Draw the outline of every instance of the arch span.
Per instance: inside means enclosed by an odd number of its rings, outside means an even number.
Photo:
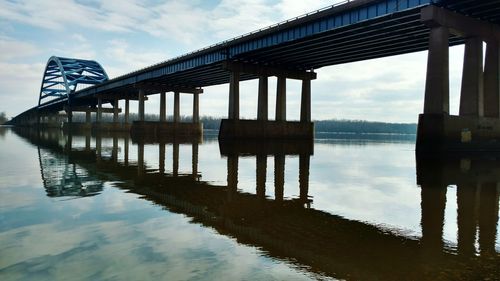
[[[97,61],[71,58],[67,58],[51,56],[48,61],[45,68],[44,75],[42,80],[38,104],[40,105],[44,99],[51,98],[68,98],[68,103],[70,95],[76,90],[78,85],[96,85],[108,80],[107,74],[101,65]]]

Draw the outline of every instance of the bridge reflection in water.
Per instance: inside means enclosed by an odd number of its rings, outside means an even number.
[[[500,277],[500,255],[495,246],[497,232],[500,172],[500,161],[495,158],[445,158],[417,159],[417,182],[421,188],[421,237],[408,236],[377,225],[352,220],[309,207],[312,201],[308,196],[310,158],[313,153],[313,144],[309,142],[291,143],[275,142],[271,145],[260,143],[219,143],[221,155],[227,158],[227,186],[219,186],[202,181],[198,166],[198,148],[200,140],[184,140],[180,139],[162,140],[159,144],[158,167],[152,167],[144,161],[144,145],[155,140],[132,140],[127,135],[65,135],[34,131],[17,131],[39,147],[42,176],[47,178],[59,173],[64,180],[43,180],[48,196],[54,196],[54,190],[61,190],[56,196],[79,196],[86,195],[67,188],[70,181],[75,187],[85,182],[99,183],[92,194],[98,193],[105,181],[116,181],[118,187],[141,195],[145,199],[173,211],[192,217],[194,222],[216,229],[219,233],[236,238],[240,243],[257,246],[271,256],[287,260],[332,277],[353,280],[373,280],[375,276],[382,280],[410,280],[435,279],[439,276],[455,277],[459,279],[494,279]],[[446,200],[454,200],[446,195],[448,185],[457,185],[457,246],[443,241]],[[300,196],[294,199],[284,197],[284,171],[286,155],[299,155],[298,181]],[[238,165],[240,156],[255,158],[256,185],[254,194],[241,192],[238,188]],[[192,145],[192,171],[188,173],[179,172],[179,145]],[[274,198],[266,197],[267,157],[273,157],[275,165]],[[166,172],[166,144],[172,145],[172,172]],[[137,143],[137,161],[129,160],[129,145],[131,141]],[[77,147],[71,143],[78,138],[84,145]],[[123,157],[119,160],[118,153],[121,149]],[[90,146],[94,138],[95,147]]]

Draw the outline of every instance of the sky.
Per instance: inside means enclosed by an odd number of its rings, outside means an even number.
[[[336,0],[311,0],[307,1],[287,0],[125,0],[118,1],[89,0],[0,0],[0,111],[12,117],[37,104],[45,64],[50,56],[57,56],[97,60],[111,78],[256,30],[342,1]],[[394,122],[416,123],[423,108],[427,51],[405,55],[326,67],[317,69],[318,78],[312,82],[312,120],[335,119],[349,119]],[[206,87],[200,98],[200,116],[227,117],[229,85]],[[450,113],[458,113],[458,104],[462,66],[463,46],[450,48]],[[242,118],[256,118],[257,106],[257,80],[242,82],[240,88],[240,114]],[[300,119],[300,81],[287,80],[287,120],[296,120]],[[274,116],[276,79],[271,77],[269,87],[269,116]],[[192,95],[181,95],[181,114],[189,116],[192,111]],[[146,103],[146,113],[159,114],[159,95],[153,95]],[[167,115],[172,113],[173,94],[167,94]],[[131,112],[137,112],[137,103],[131,102]]]

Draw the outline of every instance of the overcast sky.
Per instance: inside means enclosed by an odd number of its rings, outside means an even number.
[[[43,70],[48,59],[51,55],[97,60],[112,78],[257,29],[342,1],[311,0],[307,1],[287,0],[122,0],[118,1],[84,0],[38,0],[12,1],[0,0],[0,112],[4,111],[11,117],[37,104]],[[422,111],[427,52],[327,67],[316,70],[319,79],[312,81],[312,119],[358,119],[395,122],[417,122],[418,114]],[[200,114],[223,117],[227,115],[228,84],[206,88],[200,99]],[[450,52],[451,113],[457,113],[462,63],[463,47],[453,47]],[[245,118],[256,118],[257,81],[248,81],[241,84],[241,116]],[[294,120],[299,119],[300,82],[288,80],[287,89],[287,119]],[[192,97],[187,95],[181,97],[181,114],[190,116]],[[275,79],[270,79],[269,115],[274,117]],[[158,94],[146,102],[146,113],[158,113]],[[172,112],[172,94],[167,97],[167,111]],[[136,111],[136,103],[132,103],[131,111]]]

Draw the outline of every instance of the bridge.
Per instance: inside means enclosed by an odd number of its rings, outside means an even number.
[[[295,18],[116,78],[109,79],[101,65],[94,61],[53,57],[48,61],[41,87],[38,105],[13,118],[9,123],[21,126],[49,126],[54,123],[54,113],[65,111],[66,125],[93,128],[99,130],[128,130],[140,134],[164,135],[169,134],[201,134],[202,128],[199,119],[199,96],[207,86],[229,83],[228,100],[228,117],[222,121],[219,135],[221,139],[274,138],[313,138],[314,125],[311,119],[311,81],[317,78],[315,71],[321,67],[428,50],[428,59],[423,113],[419,117],[417,149],[452,149],[463,146],[471,148],[484,148],[484,141],[500,138],[500,53],[499,49],[500,33],[500,0],[473,1],[467,0],[352,0]],[[459,116],[449,115],[449,46],[465,44],[464,63]],[[240,120],[239,81],[259,79],[257,120]],[[286,121],[286,79],[296,79],[302,81],[300,122]],[[145,122],[144,105],[148,95],[160,94],[159,122]],[[181,93],[193,95],[193,123],[180,123],[179,103]],[[275,118],[271,120],[268,114],[268,79],[271,75],[277,77]],[[173,122],[166,122],[166,92],[174,92]],[[129,119],[129,100],[138,100],[139,120],[130,124]],[[86,112],[86,124],[74,124],[72,120],[73,112]],[[118,100],[125,100],[124,124],[119,122]],[[113,113],[113,123],[103,123],[102,113]],[[91,113],[95,113],[96,123],[91,122]],[[103,104],[111,104],[112,108],[104,108]],[[486,58],[483,64],[483,52]]]

